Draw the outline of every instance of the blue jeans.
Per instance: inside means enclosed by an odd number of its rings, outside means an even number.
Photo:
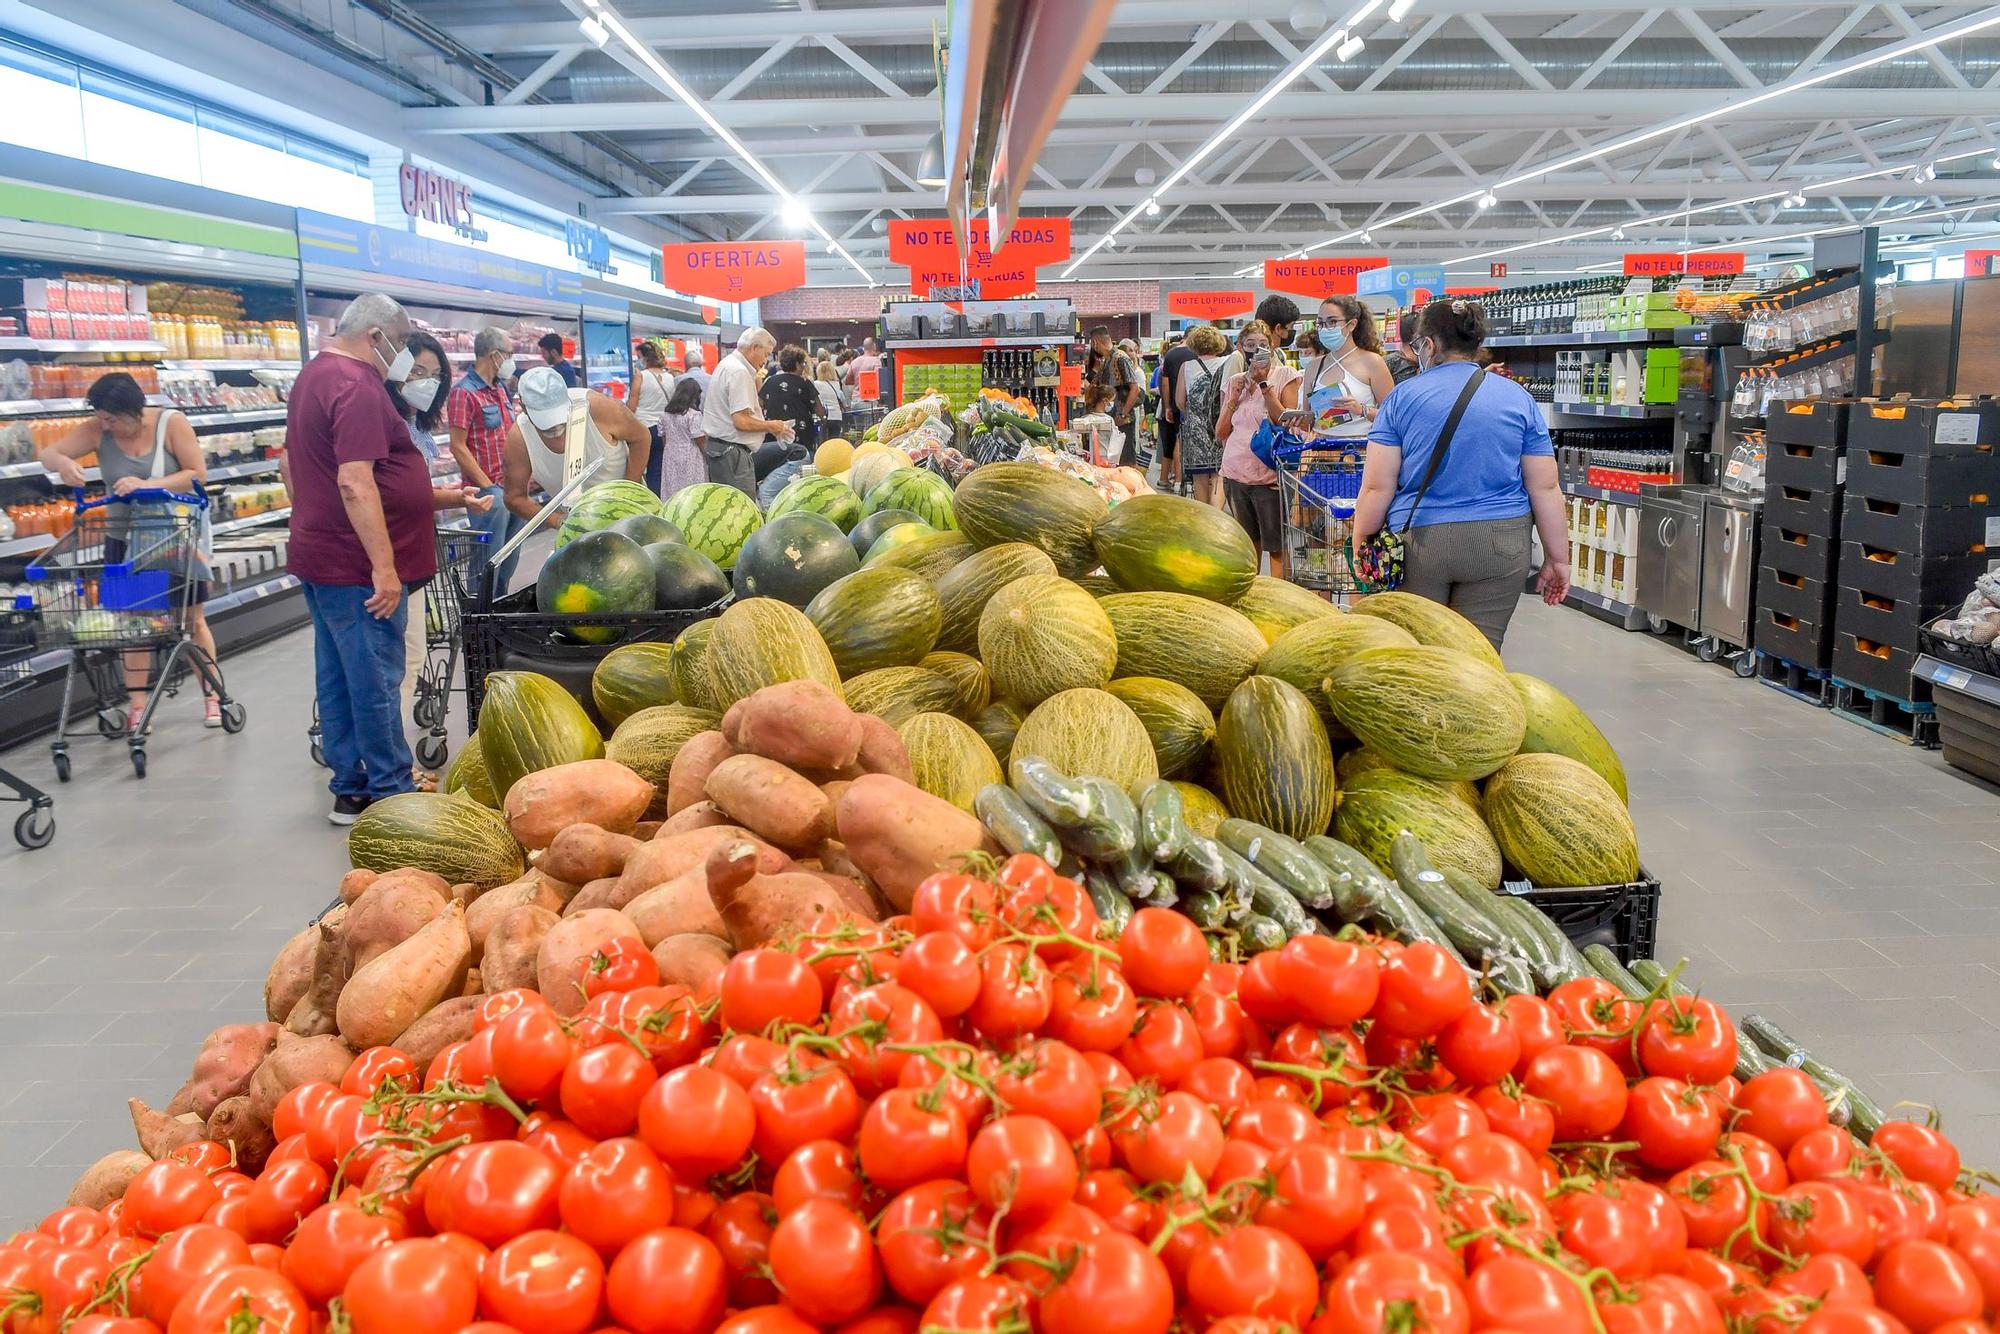
[[[336,796],[379,798],[413,790],[412,759],[400,719],[400,685],[405,669],[406,596],[388,619],[374,617],[363,605],[374,591],[368,586],[302,584],[315,635],[315,679],[323,753],[333,775],[328,786]]]
[[[514,513],[506,506],[502,486],[493,486],[484,489],[480,494],[492,497],[493,505],[486,514],[467,513],[469,525],[492,535],[474,557],[473,580],[467,591],[476,594],[485,566],[495,552],[525,526],[527,521]],[[506,593],[519,558],[518,549],[497,570],[493,593],[496,598]]]

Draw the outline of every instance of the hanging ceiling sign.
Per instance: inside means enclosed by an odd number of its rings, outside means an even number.
[[[1963,274],[1968,277],[1991,276],[2000,276],[2000,250],[1988,249],[1970,249],[1965,252]]]
[[[1038,268],[1068,261],[1071,256],[1071,227],[1069,218],[1022,218],[1015,223],[999,246],[991,246],[989,224],[982,218],[971,223],[969,250],[961,263],[956,234],[950,219],[899,220],[890,222],[888,253],[890,261],[910,267],[912,294],[929,298],[937,288],[976,286],[981,299],[1002,299],[1027,295],[1035,290]]]
[[[1702,276],[1730,276],[1744,273],[1746,256],[1743,252],[1711,252],[1684,254],[1668,253],[1627,253],[1624,257],[1624,274],[1631,277]]]
[[[663,245],[663,285],[679,292],[731,302],[751,300],[804,286],[806,249],[802,240],[743,243],[699,243]]]
[[[1256,300],[1256,292],[1246,289],[1240,290],[1169,292],[1167,299],[1168,313],[1206,321],[1212,321],[1253,311]]]
[[[1264,265],[1264,286],[1270,290],[1305,296],[1317,300],[1330,295],[1355,293],[1358,274],[1389,266],[1389,259],[1381,256],[1265,260]]]
[[[1382,295],[1399,305],[1422,304],[1444,290],[1445,278],[1443,266],[1399,266],[1367,270],[1356,276],[1357,295]]]

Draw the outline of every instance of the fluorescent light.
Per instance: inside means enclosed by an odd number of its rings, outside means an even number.
[[[813,216],[808,207],[795,197],[787,195],[782,201],[780,211],[781,220],[785,226],[794,230],[802,230],[813,227],[814,222]]]
[[[588,16],[581,20],[579,26],[582,33],[595,47],[602,49],[609,40],[610,34],[604,24],[595,16]]]
[[[1498,203],[1497,197],[1489,191],[1479,196],[1476,202],[1476,207],[1482,211],[1492,208]]]
[[[1617,228],[1612,232],[1611,239],[1615,241],[1622,241],[1626,239],[1626,234],[1622,228]]]
[[[1339,61],[1346,62],[1351,60],[1363,50],[1365,45],[1364,40],[1358,35],[1349,35],[1339,46],[1334,54]]]
[[[1400,22],[1407,17],[1414,6],[1415,0],[1393,0],[1386,15],[1387,19],[1392,22]]]
[[[1161,208],[1157,199],[1149,198],[1145,204],[1145,212],[1147,216],[1156,216],[1160,214]]]

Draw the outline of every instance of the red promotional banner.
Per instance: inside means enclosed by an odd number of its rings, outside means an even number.
[[[1170,314],[1211,321],[1253,311],[1257,293],[1248,289],[1242,290],[1172,292],[1168,294],[1167,303]]]
[[[2000,250],[1988,249],[1970,249],[1965,253],[1964,276],[1968,277],[1991,276],[2000,276]]]
[[[1687,254],[1667,253],[1627,253],[1624,257],[1624,272],[1627,276],[1658,277],[1682,275],[1697,276],[1731,276],[1743,273],[1746,259],[1744,252],[1708,252]]]
[[[999,246],[990,246],[990,229],[984,218],[971,223],[969,251],[961,267],[953,225],[949,219],[898,220],[890,222],[888,254],[891,261],[910,266],[912,293],[928,297],[933,287],[959,287],[977,284],[981,299],[997,299],[1025,295],[1035,290],[1037,268],[1067,261],[1071,255],[1071,220],[1065,218],[1024,218],[1017,221]]]
[[[1333,294],[1353,294],[1356,290],[1356,277],[1359,273],[1388,266],[1390,260],[1381,256],[1272,260],[1264,261],[1264,285],[1267,289],[1306,296],[1317,300]]]
[[[664,244],[662,284],[676,291],[733,302],[750,300],[803,286],[805,279],[805,242],[796,240],[747,243],[710,243]]]

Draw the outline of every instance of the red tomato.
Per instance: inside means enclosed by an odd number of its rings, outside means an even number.
[[[711,1068],[686,1065],[667,1073],[648,1089],[639,1109],[638,1135],[681,1179],[698,1180],[735,1166],[750,1149],[756,1126],[755,1108],[742,1085]]]
[[[364,1097],[373,1097],[387,1080],[394,1079],[407,1088],[415,1085],[418,1073],[414,1061],[405,1053],[393,1046],[377,1046],[362,1052],[350,1065],[339,1085],[343,1092]]]
[[[1040,1297],[1037,1312],[1041,1334],[1165,1334],[1174,1318],[1175,1293],[1167,1267],[1149,1247],[1134,1237],[1113,1232],[1093,1238],[1089,1245],[1080,1248],[1071,1264]]]
[[[315,1210],[302,1221],[284,1254],[280,1269],[314,1306],[323,1306],[339,1295],[358,1266],[371,1255],[400,1239],[398,1226],[385,1215],[369,1213],[351,1203],[337,1202]]]
[[[1400,1105],[1397,1120],[1405,1137],[1428,1153],[1435,1154],[1471,1135],[1487,1133],[1489,1127],[1484,1114],[1473,1101],[1457,1093],[1417,1094]]]
[[[1051,979],[1051,1008],[1043,1031],[1081,1052],[1110,1052],[1116,1050],[1130,1034],[1138,1015],[1135,991],[1119,969],[1107,965],[1100,957],[1094,954],[1065,961],[1056,968]]]
[[[1637,1142],[1636,1156],[1647,1166],[1663,1171],[1676,1171],[1714,1155],[1722,1126],[1720,1110],[1701,1092],[1677,1078],[1654,1076],[1639,1080],[1629,1091],[1619,1137]]]
[[[859,1162],[869,1179],[885,1191],[900,1191],[931,1179],[956,1177],[963,1171],[968,1149],[968,1131],[962,1114],[936,1091],[922,1092],[900,1088],[890,1090],[872,1103],[862,1119],[858,1141]]]
[[[671,1227],[652,1230],[637,1237],[619,1251],[606,1276],[604,1293],[612,1317],[634,1334],[706,1334],[722,1321],[727,1299],[727,1276],[721,1255],[713,1243],[694,1231]]]
[[[1003,1275],[981,1276],[974,1274],[954,1280],[937,1293],[924,1308],[919,1327],[953,1331],[957,1334],[998,1334],[1002,1331],[1019,1331],[1028,1328],[1033,1296],[1022,1282]]]
[[[1785,1156],[1788,1175],[1795,1181],[1822,1180],[1845,1176],[1856,1154],[1862,1148],[1850,1132],[1843,1128],[1829,1125],[1809,1131],[1796,1140]]]
[[[1113,1143],[1126,1165],[1140,1181],[1150,1183],[1178,1181],[1190,1170],[1203,1181],[1212,1177],[1224,1147],[1224,1132],[1212,1109],[1187,1093],[1172,1092],[1140,1105],[1113,1127]]]
[[[1886,1155],[1907,1178],[1927,1184],[1940,1191],[1950,1190],[1956,1185],[1960,1167],[1960,1158],[1957,1148],[1938,1131],[1930,1127],[1912,1122],[1892,1121],[1881,1127],[1871,1139],[1870,1147]]]
[[[785,1305],[815,1324],[832,1325],[856,1318],[875,1304],[882,1288],[882,1269],[866,1222],[851,1210],[830,1200],[813,1199],[782,1217],[771,1237],[769,1259],[772,1278],[781,1291]]]
[[[1214,1108],[1217,1114],[1226,1118],[1243,1109],[1255,1095],[1255,1078],[1240,1061],[1224,1057],[1208,1057],[1198,1063],[1179,1083],[1178,1090],[1193,1095]]]
[[[1801,1258],[1824,1254],[1840,1254],[1860,1265],[1868,1265],[1876,1251],[1875,1223],[1858,1199],[1840,1186],[1825,1182],[1805,1182],[1788,1187],[1773,1204],[1771,1241],[1783,1250]]]
[[[1387,1035],[1418,1038],[1436,1035],[1473,1004],[1470,983],[1463,967],[1446,951],[1425,941],[1401,949],[1380,968],[1378,997],[1371,1010],[1379,1028]]]
[[[1213,1319],[1234,1315],[1261,1316],[1302,1327],[1318,1300],[1318,1281],[1312,1261],[1300,1243],[1274,1228],[1250,1224],[1201,1240],[1189,1260],[1186,1281],[1189,1302],[1200,1314]]]
[[[1174,998],[1185,997],[1203,980],[1209,959],[1206,942],[1199,928],[1188,917],[1168,909],[1144,908],[1133,914],[1118,938],[1117,949],[1124,977],[1140,995]]]
[[[1141,1007],[1139,1018],[1128,1040],[1114,1053],[1138,1081],[1150,1079],[1165,1087],[1176,1085],[1206,1054],[1193,1018],[1178,1003],[1158,1000]]]
[[[1256,1207],[1254,1221],[1290,1236],[1316,1264],[1346,1244],[1366,1213],[1361,1170],[1353,1161],[1322,1143],[1288,1146],[1276,1154],[1270,1164],[1271,1194]]]
[[[1494,1005],[1495,1011],[1506,1019],[1520,1043],[1521,1053],[1514,1070],[1517,1075],[1525,1072],[1527,1064],[1543,1051],[1566,1041],[1561,1019],[1547,1001],[1533,995],[1505,996]]]
[[[582,1153],[563,1178],[558,1193],[559,1216],[565,1228],[602,1253],[610,1256],[642,1234],[669,1226],[674,1214],[674,1176],[653,1151],[637,1138],[615,1138],[595,1145]]]
[[[819,979],[797,954],[768,948],[754,948],[735,955],[722,972],[719,989],[720,1013],[724,1027],[741,1032],[762,1033],[777,1023],[809,1025],[820,1016],[825,998]]]
[[[586,1133],[599,1138],[628,1135],[635,1129],[646,1094],[659,1078],[651,1061],[625,1042],[587,1048],[572,1058],[561,1076],[559,1097],[563,1114]]]
[[[1875,1302],[1873,1289],[1861,1265],[1841,1255],[1829,1253],[1812,1256],[1794,1270],[1771,1279],[1770,1289],[1775,1295],[1804,1297],[1826,1305],[1873,1307]]]
[[[568,1234],[549,1230],[532,1230],[496,1246],[479,1274],[479,1308],[489,1317],[537,1334],[583,1334],[593,1326],[603,1291],[604,1267],[600,1257],[583,1241]]]
[[[1278,952],[1276,979],[1296,1010],[1308,1022],[1331,1028],[1345,1027],[1366,1016],[1376,1002],[1381,987],[1381,963],[1373,951],[1352,942],[1311,935],[1292,938]]]
[[[1742,1086],[1735,1105],[1744,1113],[1733,1128],[1763,1138],[1784,1155],[1804,1135],[1828,1124],[1826,1104],[1810,1078],[1801,1070],[1781,1066],[1753,1077]]]
[[[591,998],[610,992],[620,993],[657,985],[661,979],[657,962],[642,940],[635,937],[619,937],[605,942],[589,957],[583,979],[585,997]]]
[[[1608,1334],[1725,1334],[1724,1318],[1712,1297],[1687,1279],[1671,1275],[1662,1275],[1643,1280],[1630,1290],[1631,1301],[1609,1300],[1599,1306]]]
[[[136,1272],[132,1308],[164,1328],[185,1296],[211,1274],[252,1264],[248,1244],[238,1233],[209,1223],[196,1223],[173,1230],[156,1244],[152,1257]]]
[[[1509,1137],[1536,1155],[1546,1152],[1554,1138],[1555,1126],[1553,1111],[1545,1101],[1517,1093],[1509,1093],[1503,1085],[1488,1085],[1473,1093],[1473,1100],[1486,1115],[1491,1130]]]
[[[1914,1334],[1924,1334],[1950,1321],[1979,1317],[1986,1303],[1978,1276],[1963,1256],[1934,1241],[1914,1240],[1897,1243],[1883,1252],[1874,1272],[1876,1300],[1883,1309],[1903,1321]]]
[[[1075,1199],[1076,1203],[1094,1212],[1115,1230],[1137,1236],[1146,1233],[1152,1211],[1149,1202],[1137,1192],[1138,1181],[1127,1171],[1112,1169],[1088,1172],[1081,1182]]]
[[[199,1281],[175,1308],[166,1334],[236,1334],[243,1329],[254,1329],[259,1334],[309,1334],[311,1323],[310,1309],[296,1288],[282,1276],[253,1264],[219,1269]]]
[[[888,1284],[902,1299],[913,1304],[927,1303],[954,1279],[976,1275],[988,1256],[981,1246],[990,1229],[969,1189],[959,1181],[936,1180],[913,1187],[897,1196],[882,1213],[877,1228],[881,1261]]]
[[[982,957],[980,993],[963,1017],[988,1038],[999,1041],[1021,1036],[1039,1028],[1050,1017],[1053,1001],[1052,980],[1039,952],[1031,955],[1023,945],[1005,943],[993,947]]]
[[[519,1101],[540,1103],[554,1097],[577,1046],[559,1017],[548,1007],[524,1005],[495,1018],[490,1025],[494,1077],[508,1094]]]
[[[1015,1113],[1040,1116],[1053,1123],[1069,1140],[1079,1138],[1098,1121],[1104,1098],[1104,1087],[1087,1059],[1065,1043],[1044,1040],[1033,1042],[1018,1053],[1001,1060],[993,1080],[994,1093],[999,1102]]]
[[[969,1009],[978,995],[980,984],[978,953],[954,932],[932,931],[916,937],[903,951],[897,960],[895,980],[922,998],[940,1018],[954,1018]]]
[[[157,1162],[138,1173],[129,1184],[123,1198],[125,1220],[140,1237],[159,1237],[177,1228],[199,1222],[210,1208],[222,1198],[221,1191],[200,1168],[169,1160]]]
[[[1643,1021],[1639,1006],[1610,983],[1598,977],[1584,977],[1560,984],[1547,997],[1572,1044],[1596,1049],[1611,1058],[1628,1077],[1639,1074],[1632,1050],[1632,1033]]]
[[[715,1330],[715,1334],[821,1334],[816,1328],[782,1306],[768,1305],[741,1310],[725,1319]]]
[[[281,1141],[306,1133],[310,1125],[318,1119],[327,1103],[342,1093],[340,1086],[324,1081],[313,1081],[294,1087],[282,1096],[273,1114],[272,1127],[274,1136]]]
[[[1611,1059],[1592,1047],[1567,1045],[1546,1050],[1531,1060],[1522,1081],[1526,1093],[1550,1104],[1556,1138],[1564,1140],[1597,1139],[1618,1128],[1627,1104],[1627,1092],[1622,1074]]]
[[[999,899],[993,886],[968,875],[941,872],[930,876],[920,883],[912,896],[910,912],[914,929],[919,933],[947,931],[957,935],[976,951],[991,943],[1000,922]]]
[[[1590,1302],[1575,1279],[1549,1264],[1507,1253],[1482,1264],[1472,1275],[1466,1291],[1475,1328],[1507,1327],[1542,1334],[1583,1334],[1594,1329]]]
[[[1751,1203],[1749,1190],[1741,1174],[1733,1165],[1710,1159],[1677,1173],[1666,1188],[1683,1215],[1690,1244],[1709,1250],[1719,1249],[1749,1218]],[[1760,1215],[1768,1213],[1769,1205],[1759,1204]]]
[[[1454,1272],[1419,1255],[1380,1252],[1361,1256],[1339,1270],[1326,1284],[1323,1313],[1311,1324],[1309,1334],[1385,1334],[1393,1330],[1409,1330],[1416,1334],[1467,1334],[1470,1328],[1470,1311]]]
[[[1031,1223],[1047,1216],[1074,1196],[1079,1180],[1078,1165],[1061,1131],[1043,1117],[1008,1115],[983,1126],[971,1143],[966,1164],[967,1181],[976,1197],[991,1208],[1008,1207],[1011,1216]]]
[[[558,1196],[562,1172],[557,1165],[531,1148],[510,1140],[471,1144],[454,1151],[433,1171],[444,1173],[431,1181],[424,1195],[424,1212],[433,1230],[462,1232],[488,1246],[495,1246],[524,1232],[552,1228],[559,1221]]]
[[[769,1196],[751,1191],[725,1199],[713,1212],[704,1226],[704,1234],[716,1247],[723,1260],[729,1286],[729,1303],[733,1306],[749,1306],[776,1301],[777,1293],[768,1276],[769,1241],[779,1217]]]
[[[1515,1025],[1496,1009],[1476,1003],[1448,1025],[1435,1039],[1439,1058],[1461,1084],[1471,1086],[1493,1083],[1510,1073],[1519,1062],[1522,1049],[1520,1037]]]
[[[1989,1227],[1957,1233],[1951,1244],[1972,1269],[1984,1294],[1988,1309],[2000,1308],[2000,1228]]]
[[[1910,1334],[1909,1328],[1901,1321],[1883,1309],[1844,1307],[1824,1307],[1799,1324],[1797,1334]]]
[[[1640,1208],[1617,1197],[1584,1190],[1567,1192],[1556,1197],[1551,1207],[1563,1247],[1581,1259],[1587,1267],[1603,1269],[1623,1282],[1645,1277],[1653,1269],[1653,1252],[1647,1233],[1647,1218]]]
[[[1445,1146],[1438,1155],[1438,1165],[1462,1183],[1479,1184],[1505,1181],[1533,1194],[1543,1190],[1540,1168],[1533,1153],[1514,1139],[1496,1132],[1473,1132]]]
[[[1699,997],[1680,997],[1656,1003],[1638,1032],[1638,1057],[1641,1070],[1650,1075],[1670,1077],[1694,1085],[1714,1085],[1732,1073],[1739,1045],[1733,1023],[1718,1005]]]
[[[316,1163],[302,1160],[268,1165],[247,1194],[246,1210],[251,1239],[264,1242],[277,1242],[289,1237],[302,1219],[325,1201],[330,1183],[328,1173]]]
[[[546,1156],[566,1170],[572,1170],[583,1154],[600,1142],[557,1114],[538,1111],[530,1114],[518,1129],[514,1138]]]
[[[861,1111],[859,1095],[846,1071],[835,1065],[821,1065],[763,1074],[749,1088],[749,1098],[755,1113],[754,1149],[765,1162],[780,1163],[802,1145],[818,1139],[849,1140],[859,1126]]]
[[[771,1193],[774,1206],[780,1217],[787,1215],[809,1199],[827,1199],[857,1211],[862,1208],[867,1185],[858,1167],[855,1151],[846,1145],[832,1140],[819,1140],[803,1145],[786,1159],[773,1178]]]

